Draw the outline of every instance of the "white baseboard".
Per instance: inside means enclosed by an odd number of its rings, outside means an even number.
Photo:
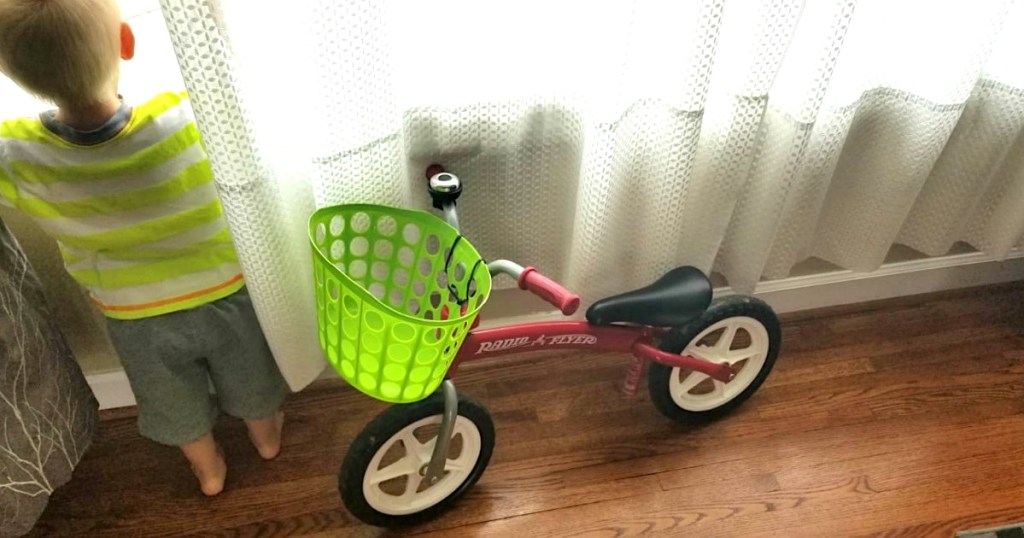
[[[755,295],[766,301],[779,313],[791,312],[965,288],[1024,280],[1024,251],[1012,251],[1004,261],[998,261],[983,253],[971,253],[886,264],[874,272],[857,272],[846,270],[765,282],[756,285]],[[727,289],[715,290],[715,296],[728,294],[732,291]]]
[[[860,273],[846,270],[759,283],[754,294],[769,303],[778,313],[784,313],[985,285],[997,284],[1024,279],[1024,251],[1014,251],[1002,262],[981,253],[964,254],[887,264],[870,273]],[[87,379],[95,394],[102,409],[133,406],[136,402],[123,370],[89,375]],[[552,311],[513,317],[490,317],[481,324],[485,327],[531,322],[565,319],[558,311]],[[731,288],[715,289],[715,297],[732,294]],[[336,374],[328,368],[321,377],[333,378]]]

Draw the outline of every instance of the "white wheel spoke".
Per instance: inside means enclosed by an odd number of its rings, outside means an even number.
[[[396,432],[380,447],[367,464],[362,483],[363,498],[376,510],[384,514],[400,516],[418,513],[442,502],[456,492],[470,476],[480,457],[484,440],[475,423],[461,415],[456,418],[454,435],[461,438],[460,457],[446,460],[444,478],[426,488],[421,472],[430,460],[437,437],[423,443],[414,433],[428,427],[435,429],[440,421],[440,415],[433,415],[410,423]],[[402,443],[405,453],[401,459],[385,465],[383,461],[398,443]],[[382,488],[382,483],[395,480],[394,488]],[[404,478],[404,488],[396,482]]]
[[[727,325],[714,347],[717,352],[719,352],[719,355],[724,357],[730,349],[738,330],[738,323],[732,322]]]
[[[416,460],[408,455],[404,458],[388,466],[373,473],[370,483],[375,485],[405,476],[418,474],[419,464]]]
[[[764,367],[769,350],[770,338],[766,326],[758,320],[750,316],[738,315],[720,319],[703,327],[684,347],[683,354],[715,364],[724,364],[739,370],[729,382],[715,382],[709,387],[707,382],[709,376],[679,368],[674,369],[674,374],[669,380],[669,393],[674,403],[686,411],[699,413],[719,408],[744,393],[755,380]],[[712,345],[702,344],[706,340],[711,340],[718,334]],[[743,346],[734,350],[733,346]]]
[[[729,351],[725,356],[723,362],[732,365],[741,361],[751,358],[760,353],[761,350],[752,347],[746,348]]]
[[[429,460],[432,448],[432,446],[427,446],[434,444],[430,442],[425,444],[420,442],[411,430],[403,433],[403,434],[400,438],[407,453],[407,457],[411,456],[417,458],[422,462],[424,459]]]
[[[679,388],[680,394],[687,394],[700,384],[709,378],[708,375],[698,372],[690,372],[686,378],[682,382]]]
[[[683,355],[688,355],[708,362],[717,363],[721,361],[717,357],[716,349],[703,345],[698,345],[684,351]]]
[[[709,396],[718,399],[722,399],[725,395],[725,383],[716,380],[713,382],[714,386],[713,389]]]

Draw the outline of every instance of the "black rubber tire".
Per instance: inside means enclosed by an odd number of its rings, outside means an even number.
[[[419,512],[406,515],[390,515],[377,511],[366,500],[362,488],[364,476],[375,454],[398,432],[410,424],[428,417],[443,414],[444,405],[442,393],[438,392],[423,400],[410,404],[394,405],[375,417],[351,443],[338,475],[338,489],[345,507],[357,518],[367,524],[382,527],[399,527],[413,525],[433,519],[452,507],[455,502],[475,485],[487,467],[495,445],[495,432],[493,422],[486,408],[465,394],[459,394],[458,415],[470,420],[477,428],[481,437],[480,455],[474,467],[460,486],[452,493],[436,504]]]
[[[681,408],[674,401],[670,393],[670,379],[674,368],[651,362],[648,374],[648,389],[652,402],[661,414],[675,421],[686,424],[704,423],[724,416],[740,405],[758,390],[770,373],[778,355],[781,343],[781,333],[778,319],[771,307],[761,300],[747,296],[730,296],[716,301],[697,319],[684,326],[672,330],[661,342],[660,349],[670,353],[680,353],[708,326],[728,318],[741,316],[753,318],[763,325],[768,333],[769,347],[764,365],[751,384],[733,399],[715,408],[704,411],[692,411]]]

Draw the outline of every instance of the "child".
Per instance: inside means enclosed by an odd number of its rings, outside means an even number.
[[[206,495],[215,495],[223,489],[227,466],[210,430],[219,411],[208,390],[208,378],[216,389],[220,409],[245,421],[251,440],[262,457],[270,460],[279,453],[283,415],[278,411],[287,390],[260,329],[244,284],[213,182],[213,175],[186,97],[168,92],[134,108],[123,102],[117,93],[120,61],[133,58],[135,40],[131,28],[122,21],[117,0],[0,0],[0,70],[28,91],[58,106],[36,118],[7,121],[0,128],[0,200],[27,213],[58,241],[69,274],[89,290],[93,300],[107,317],[111,336],[137,399],[139,433],[157,442],[180,447]]]

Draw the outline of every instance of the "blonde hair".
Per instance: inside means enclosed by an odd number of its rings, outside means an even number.
[[[120,58],[120,8],[116,0],[0,0],[0,70],[29,92],[63,107],[80,107],[94,104],[104,97],[103,93],[116,91]]]

